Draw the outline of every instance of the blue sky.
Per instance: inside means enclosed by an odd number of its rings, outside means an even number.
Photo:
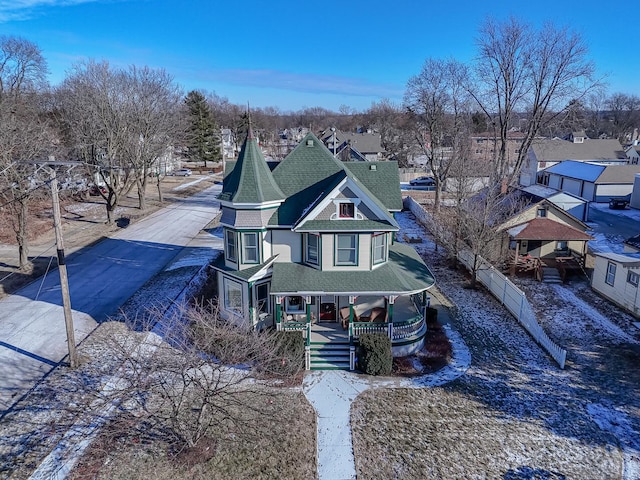
[[[600,75],[606,75],[610,91],[640,95],[640,80],[635,60],[638,43],[634,40],[632,15],[637,8],[636,0],[623,0],[614,7],[592,0],[575,3],[541,0],[533,2],[493,1],[361,0],[310,2],[271,0],[0,0],[0,34],[21,36],[39,45],[49,65],[51,84],[59,84],[74,62],[89,58],[108,61],[116,66],[143,65],[167,70],[185,90],[203,89],[227,98],[233,103],[262,107],[274,106],[286,111],[318,106],[336,110],[343,104],[357,110],[364,110],[384,97],[400,103],[408,78],[418,73],[426,57],[453,58],[463,61],[473,60],[478,27],[488,15],[500,19],[513,15],[537,25],[547,20],[575,29],[583,35]]]

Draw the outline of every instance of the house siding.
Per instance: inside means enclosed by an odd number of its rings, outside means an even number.
[[[596,256],[592,280],[591,284],[592,288],[619,306],[623,308],[635,316],[640,318],[640,295],[637,287],[627,282],[627,276],[630,268],[625,268],[623,264],[617,262],[613,262],[605,257]],[[615,263],[617,267],[613,286],[606,283],[607,267],[609,262]]]
[[[632,193],[633,189],[633,184],[602,184],[596,186],[596,190],[595,201],[598,203],[605,203],[609,201],[611,197],[619,197],[628,195]]]
[[[273,255],[278,255],[277,262],[287,262],[302,263],[302,236],[298,233],[286,230],[272,230],[271,234],[272,252]]]
[[[357,266],[347,266],[335,265],[335,234],[322,234],[322,256],[321,260],[322,270],[331,271],[342,271],[346,270],[353,271],[365,271],[371,269],[371,234],[358,234]]]

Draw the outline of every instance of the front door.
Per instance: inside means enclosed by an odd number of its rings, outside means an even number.
[[[319,322],[337,322],[335,296],[321,296],[319,304]]]

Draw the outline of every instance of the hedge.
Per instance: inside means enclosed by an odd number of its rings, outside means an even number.
[[[371,375],[389,375],[392,370],[392,365],[393,361],[391,341],[387,335],[380,333],[365,333],[359,336],[359,352],[358,356],[359,368],[365,373]]]

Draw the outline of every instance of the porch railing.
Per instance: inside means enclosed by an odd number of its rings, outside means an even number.
[[[392,340],[396,340],[403,339],[410,337],[416,334],[420,331],[424,324],[426,320],[420,314],[412,319],[405,321],[401,322],[397,322],[393,324],[393,336]]]
[[[386,334],[388,330],[388,322],[352,322],[352,334],[354,338],[358,338],[361,334],[366,333],[382,333]]]
[[[282,322],[281,325],[281,330],[286,331],[306,331],[307,327],[307,323],[305,322],[295,322],[290,321],[286,322]]]

